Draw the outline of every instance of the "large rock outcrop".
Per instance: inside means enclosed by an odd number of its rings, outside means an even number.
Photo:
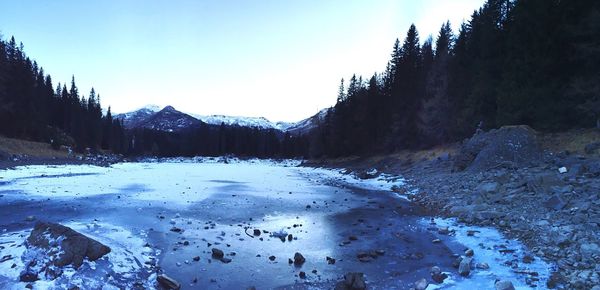
[[[26,242],[27,249],[22,258],[25,263],[26,269],[23,270],[20,276],[20,280],[24,282],[30,282],[38,280],[41,274],[47,279],[53,280],[62,275],[63,271],[62,268],[69,265],[77,269],[82,265],[84,260],[94,261],[109,253],[112,250],[107,246],[82,234],[77,232],[70,228],[59,224],[46,222],[37,222]]]
[[[537,138],[537,133],[531,128],[527,126],[506,126],[499,129],[495,129],[487,132],[479,132],[469,139],[464,142],[459,153],[454,160],[454,169],[458,171],[467,170],[482,171],[503,166],[516,167],[527,166],[540,159],[542,155]]]
[[[62,267],[67,265],[71,265],[76,268],[80,267],[86,258],[90,261],[94,261],[109,253],[111,249],[101,243],[75,231],[68,227],[55,223],[37,222],[27,241],[28,246],[46,250],[56,251],[58,255],[53,262],[56,266]]]

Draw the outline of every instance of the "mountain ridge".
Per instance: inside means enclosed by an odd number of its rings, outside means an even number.
[[[121,120],[126,129],[143,128],[152,129],[169,132],[175,132],[183,130],[190,127],[198,126],[205,124],[218,126],[222,124],[226,126],[234,126],[255,128],[265,130],[271,129],[294,135],[301,135],[307,133],[317,125],[317,120],[322,120],[328,111],[328,108],[320,111],[316,114],[308,118],[295,122],[273,122],[264,117],[253,117],[218,115],[207,115],[191,114],[176,110],[173,106],[168,105],[161,109],[156,105],[147,105],[136,110],[115,115],[115,118]]]

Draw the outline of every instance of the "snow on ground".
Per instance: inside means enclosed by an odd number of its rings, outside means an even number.
[[[146,246],[145,232],[135,234],[121,227],[105,223],[94,222],[90,223],[71,222],[65,225],[110,247],[112,251],[97,261],[91,262],[86,260],[80,268],[65,267],[63,275],[55,280],[46,280],[40,275],[41,280],[31,283],[35,289],[66,289],[74,285],[80,286],[84,289],[109,289],[130,288],[132,280],[145,280],[144,287],[149,290],[154,288],[154,280],[151,276],[149,266],[144,262],[155,260],[160,253]],[[23,261],[28,252],[24,243],[32,230],[10,232],[0,234],[0,258],[5,257],[10,259],[0,263],[0,289],[23,289],[27,283],[19,282],[19,274],[26,268]]]
[[[449,237],[449,241],[458,247],[457,252],[461,252],[463,246],[474,250],[474,256],[472,272],[468,278],[460,277],[456,272],[447,273],[450,277],[440,285],[431,285],[426,289],[494,289],[493,280],[506,280],[511,281],[517,290],[533,289],[525,283],[527,278],[533,277],[539,279],[537,289],[546,289],[546,283],[551,274],[552,266],[529,252],[523,244],[516,240],[507,240],[497,229],[472,226],[466,226],[453,219],[434,218],[435,227],[447,227],[455,231],[453,236]],[[487,270],[474,269],[476,263],[486,263],[491,267]],[[528,264],[522,262],[524,255],[531,255],[535,260]],[[423,226],[429,226],[433,224],[429,218],[424,218],[422,222]],[[471,236],[467,235],[469,231],[476,233]],[[536,275],[522,274],[526,272],[538,274]],[[499,250],[508,250],[509,252],[503,253]]]
[[[406,180],[400,176],[383,173],[379,173],[373,169],[367,173],[373,176],[372,178],[360,178],[354,174],[345,174],[346,170],[342,170],[319,168],[314,168],[311,173],[316,174],[322,178],[348,186],[369,190],[383,191],[387,191],[402,199],[408,200],[407,195],[411,195],[415,192],[409,191],[403,194],[394,191],[393,188],[401,188],[406,186]]]

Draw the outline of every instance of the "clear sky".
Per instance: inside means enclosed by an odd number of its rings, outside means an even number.
[[[403,39],[411,23],[415,23],[422,39],[436,34],[443,22],[450,20],[455,31],[463,20],[468,20],[473,11],[483,5],[483,0],[260,0],[253,1],[239,0],[105,0],[101,1],[63,0],[42,1],[34,0],[0,0],[0,31],[6,39],[12,35],[24,43],[26,53],[37,61],[53,78],[54,83],[69,81],[74,73],[80,92],[88,92],[92,86],[100,93],[103,107],[111,106],[114,112],[126,112],[149,104],[172,105],[181,111],[205,115],[216,114],[266,117],[274,121],[297,121],[335,103],[339,80],[343,77],[347,79],[354,73],[368,77],[384,70],[396,38]]]

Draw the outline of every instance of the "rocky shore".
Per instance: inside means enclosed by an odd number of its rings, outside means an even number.
[[[408,180],[408,187],[394,189],[400,194],[404,194],[413,201],[428,209],[434,215],[445,217],[454,217],[467,224],[496,227],[508,237],[520,240],[536,255],[555,265],[556,269],[546,286],[552,289],[600,289],[600,159],[599,154],[600,138],[583,145],[579,152],[548,150],[542,135],[525,126],[515,126],[479,133],[459,144],[452,150],[440,150],[423,155],[411,154],[411,158],[401,157],[364,160],[346,160],[328,165],[349,168],[355,172],[366,172],[376,167],[380,172],[403,175]]]

